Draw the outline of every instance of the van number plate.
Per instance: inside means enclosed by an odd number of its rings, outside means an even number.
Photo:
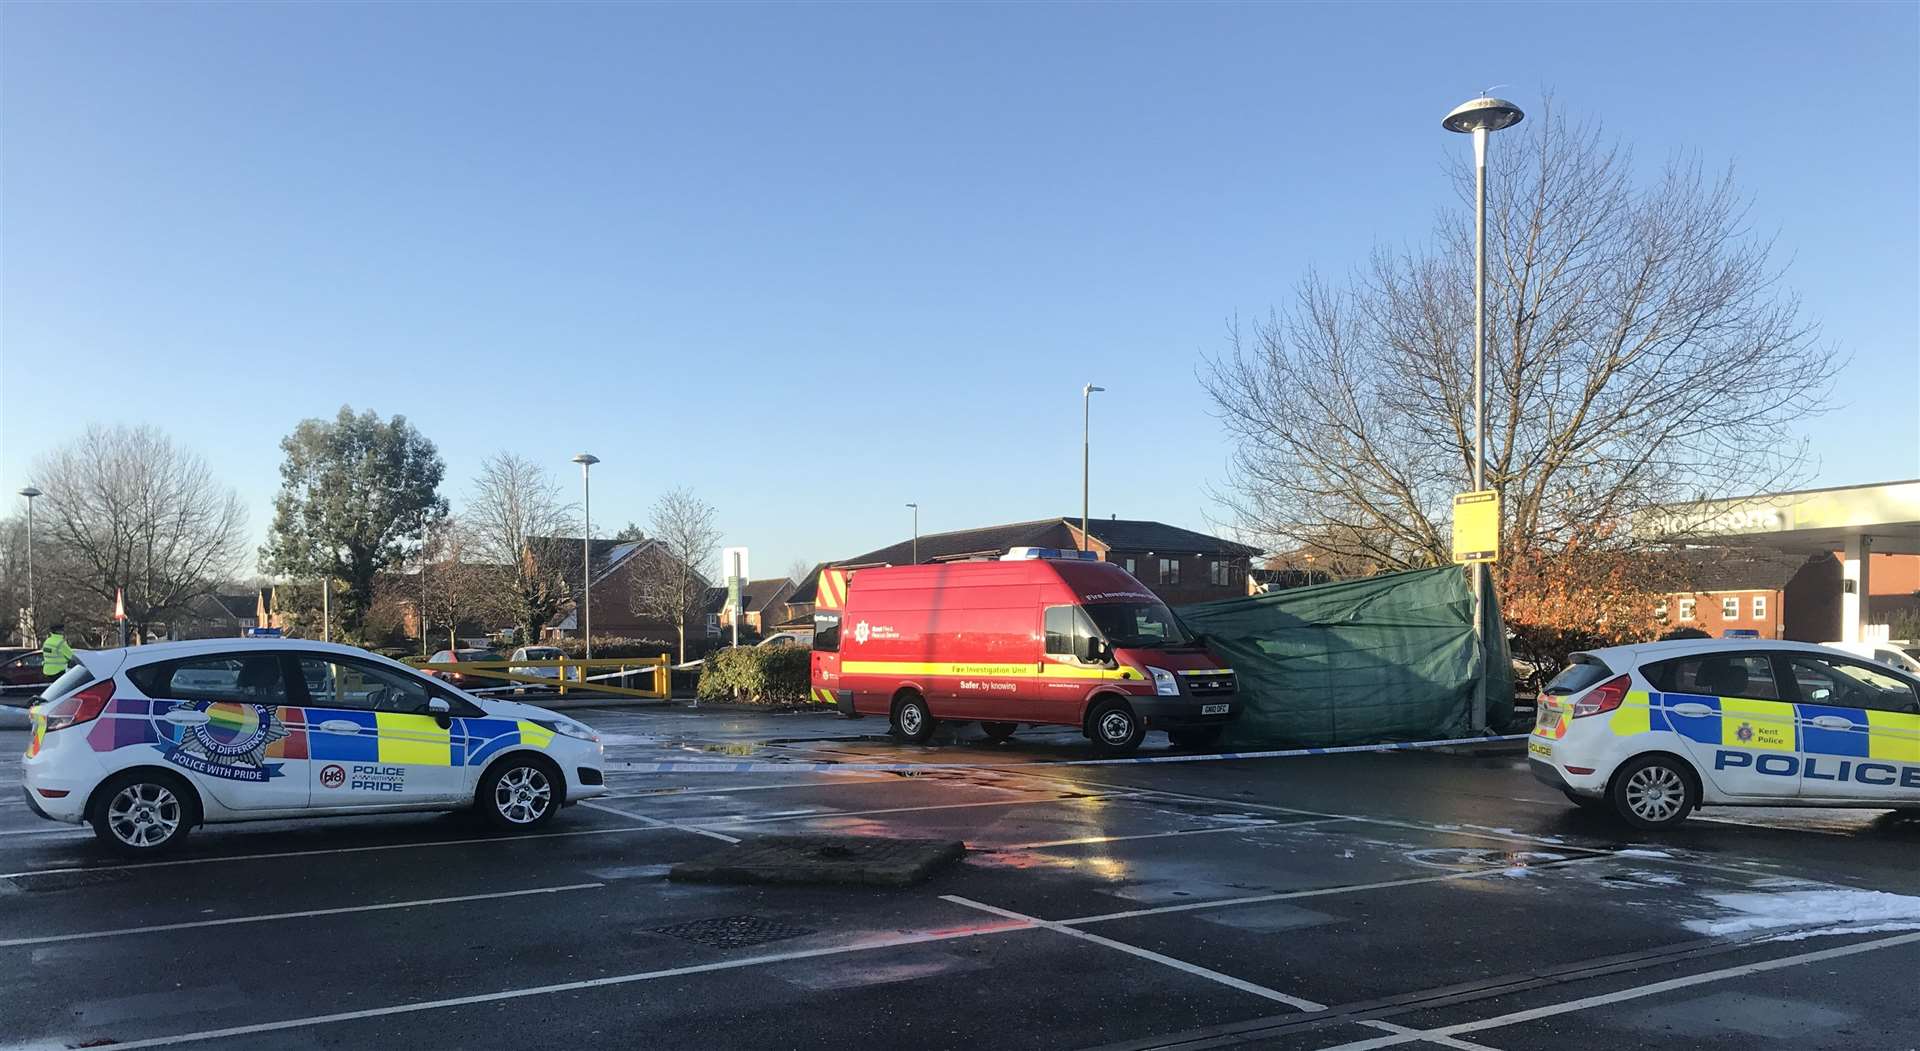
[[[1227,714],[1230,710],[1230,705],[1226,704],[1206,704],[1201,706],[1200,713],[1204,715]]]

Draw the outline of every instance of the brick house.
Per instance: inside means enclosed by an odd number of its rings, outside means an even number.
[[[1763,551],[1716,548],[1689,548],[1672,552],[1681,560],[1684,585],[1657,600],[1654,612],[1667,630],[1694,628],[1720,638],[1729,630],[1757,630],[1759,637],[1811,642],[1835,641],[1841,637],[1842,565],[1831,551],[1809,556]],[[1920,556],[1875,554],[1870,601],[1870,617],[1882,624],[1895,612],[1916,605],[1910,591],[1920,589]]]
[[[1090,520],[1085,545],[1103,560],[1121,565],[1171,606],[1247,595],[1249,588],[1249,569],[1260,551],[1250,546],[1160,522],[1111,518]],[[922,535],[917,540],[918,562],[929,563],[994,559],[1013,547],[1080,548],[1082,536],[1079,517],[1062,517]],[[818,566],[787,596],[789,623],[810,615],[820,570],[826,566],[853,569],[871,566],[913,564],[917,542],[909,539],[867,553]]]
[[[622,637],[674,642],[677,633],[671,622],[634,611],[633,596],[646,572],[672,556],[657,539],[632,541],[595,539],[590,547],[592,629],[595,637]],[[570,610],[545,628],[547,637],[579,637],[581,631],[577,610]],[[698,610],[687,626],[689,644],[705,635]],[[579,551],[581,544],[580,538],[559,538],[555,543],[565,550]],[[697,574],[702,588],[711,586],[703,575]]]

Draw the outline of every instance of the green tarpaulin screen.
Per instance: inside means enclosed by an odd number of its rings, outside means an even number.
[[[1504,627],[1490,589],[1485,606],[1487,651],[1483,657],[1473,631],[1471,592],[1463,569],[1449,566],[1311,586],[1181,607],[1177,614],[1190,629],[1206,636],[1209,648],[1236,671],[1245,708],[1228,732],[1228,741],[1245,746],[1314,747],[1469,736],[1476,691],[1485,688],[1490,728],[1503,731],[1512,719],[1512,680]]]

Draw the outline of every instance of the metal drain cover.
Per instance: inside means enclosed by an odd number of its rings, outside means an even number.
[[[790,939],[815,933],[812,929],[804,928],[763,917],[744,914],[703,919],[653,929],[653,933],[665,935],[718,949],[742,948]]]

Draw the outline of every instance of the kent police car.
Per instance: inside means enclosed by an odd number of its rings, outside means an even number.
[[[1920,809],[1920,679],[1834,649],[1803,643],[1734,639],[1668,641],[1579,652],[1543,692],[1527,750],[1534,776],[1582,806],[1609,806],[1629,823],[1647,829],[1672,826],[1700,805],[1832,806]]]
[[[74,667],[49,686],[30,713],[30,739],[23,763],[27,803],[45,819],[91,824],[102,841],[125,854],[153,854],[177,846],[193,826],[207,822],[473,808],[498,827],[523,831],[549,822],[563,805],[604,793],[604,749],[592,729],[565,716],[526,704],[475,697],[393,661],[353,647],[295,640],[206,640],[77,653]]]

